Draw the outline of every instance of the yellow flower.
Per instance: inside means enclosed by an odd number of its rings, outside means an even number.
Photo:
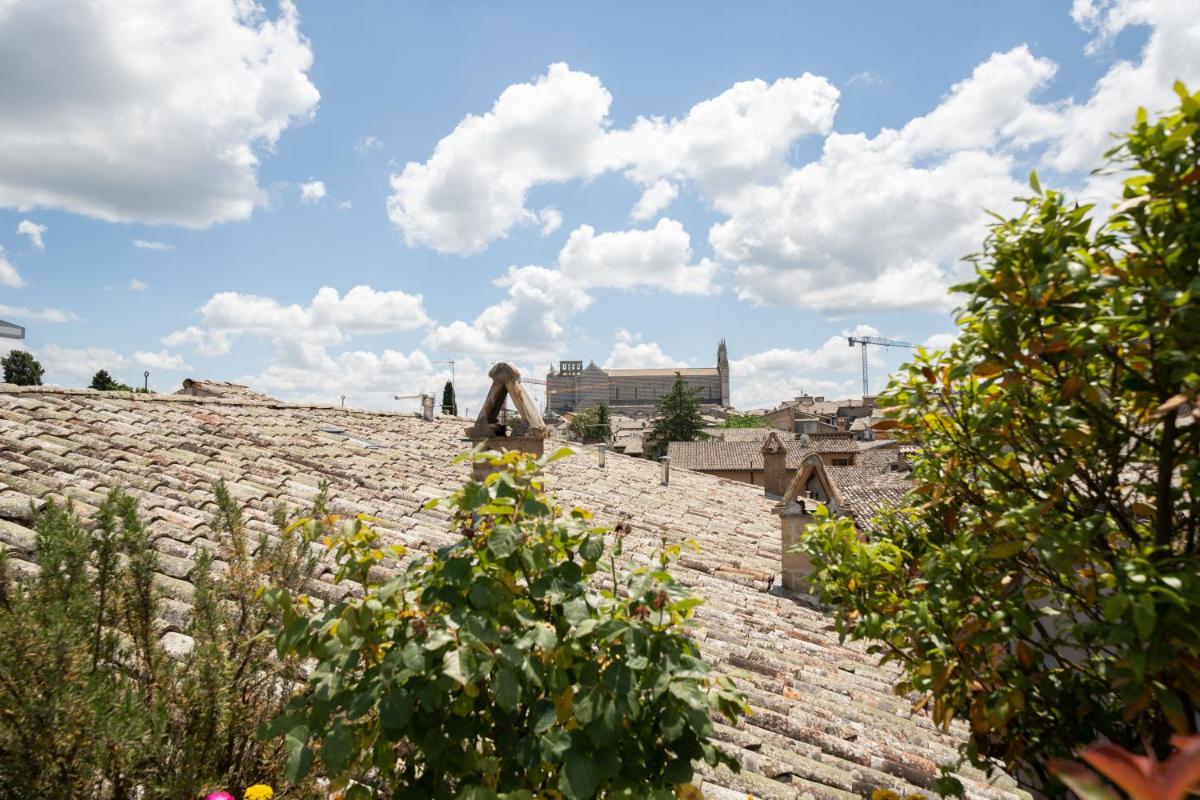
[[[681,784],[676,786],[675,791],[676,798],[679,800],[703,800],[704,797],[699,788],[692,784]]]
[[[895,792],[889,789],[875,789],[871,795],[871,800],[900,800],[899,795]]]
[[[265,784],[256,784],[247,788],[244,794],[244,800],[272,800],[274,793],[271,787]]]

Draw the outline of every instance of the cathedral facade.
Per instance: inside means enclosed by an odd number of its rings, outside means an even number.
[[[671,390],[677,373],[689,388],[694,389],[700,404],[730,408],[730,376],[726,345],[722,338],[718,348],[716,366],[703,368],[603,369],[591,362],[584,366],[582,361],[561,361],[557,372],[552,366],[546,377],[547,411],[558,414],[584,409],[604,402],[615,411],[642,412],[652,411],[662,396]]]

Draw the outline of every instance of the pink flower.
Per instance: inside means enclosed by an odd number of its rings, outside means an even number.
[[[206,796],[205,800],[236,800],[233,796],[227,792],[223,791],[219,791],[211,793]]]

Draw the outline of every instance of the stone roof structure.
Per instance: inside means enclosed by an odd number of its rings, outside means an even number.
[[[197,379],[184,379],[183,388],[176,394],[200,397],[211,397],[233,399],[237,398],[254,400],[269,401],[273,398],[252,390],[247,386],[230,382],[222,382]]]
[[[703,433],[713,440],[728,441],[750,441],[762,443],[773,432],[780,434],[784,437],[795,438],[793,434],[767,427],[741,428],[731,428],[715,426],[703,428]]]
[[[764,462],[761,449],[767,434],[778,431],[764,429],[767,433],[750,439],[728,441],[669,442],[667,451],[672,467],[704,472],[750,470],[764,470]],[[799,469],[807,455],[815,453],[858,453],[858,443],[845,436],[802,435],[799,439],[783,441],[787,452],[786,467],[789,471]]]
[[[202,396],[118,393],[0,385],[0,546],[10,551],[17,572],[33,573],[30,502],[71,499],[80,514],[90,516],[110,486],[121,486],[137,500],[160,556],[157,584],[164,594],[163,644],[184,652],[195,559],[200,550],[222,550],[208,526],[215,508],[212,485],[220,477],[244,507],[248,531],[273,533],[272,512],[277,503],[305,508],[323,481],[329,481],[331,512],[372,514],[384,539],[426,553],[453,541],[445,509],[421,510],[425,500],[447,494],[466,479],[469,468],[450,459],[464,449],[462,420],[286,403],[256,396]],[[943,732],[891,690],[897,675],[856,645],[840,645],[827,616],[804,596],[788,596],[774,583],[781,564],[779,523],[760,488],[684,471],[673,471],[669,485],[662,485],[657,464],[611,453],[602,469],[594,454],[586,453],[551,464],[546,482],[562,503],[589,507],[604,525],[630,514],[634,530],[626,538],[627,557],[644,560],[656,552],[662,536],[671,543],[693,538],[701,548],[675,565],[679,578],[708,601],[698,611],[692,633],[705,657],[724,671],[732,671],[755,712],[735,726],[717,724],[719,742],[745,765],[741,774],[702,771],[704,794],[712,800],[805,798],[847,800],[886,786],[904,794],[929,787],[941,763],[952,761],[966,728]],[[969,797],[1002,800],[1018,797],[1007,777],[990,784],[978,773],[963,775]],[[315,596],[332,600],[343,592],[328,569],[308,589]]]

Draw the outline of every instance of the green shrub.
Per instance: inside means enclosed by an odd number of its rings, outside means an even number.
[[[610,442],[613,438],[610,413],[607,404],[601,403],[595,406],[575,413],[568,425],[567,431],[574,440],[584,443]]]
[[[255,735],[258,724],[277,715],[299,677],[297,662],[276,659],[264,634],[273,615],[255,596],[265,583],[300,588],[312,575],[317,561],[299,536],[289,532],[280,511],[280,538],[250,540],[243,528],[240,511],[220,483],[215,491],[219,507],[209,537],[221,543],[228,568],[224,574],[215,573],[211,554],[200,555],[194,573],[194,603],[187,629],[195,645],[178,663],[161,648],[157,623],[162,601],[154,579],[159,559],[132,498],[114,488],[102,504],[89,530],[70,507],[49,503],[34,515],[38,575],[18,581],[11,561],[0,554],[0,780],[0,798],[181,798],[203,796],[204,791],[280,781],[284,754],[280,743],[261,743]],[[313,513],[323,513],[319,498]]]
[[[674,786],[690,784],[695,759],[736,769],[738,764],[711,742],[713,712],[732,719],[749,709],[728,678],[712,676],[683,627],[700,601],[672,578],[667,568],[678,546],[665,546],[654,562],[619,571],[623,534],[595,526],[584,509],[562,510],[544,493],[538,474],[545,463],[570,452],[564,450],[539,461],[515,452],[477,456],[499,469],[482,482],[471,481],[444,501],[453,512],[452,525],[461,538],[432,556],[415,559],[396,577],[379,577],[371,569],[403,548],[384,548],[365,517],[348,520],[329,542],[336,556],[338,581],[356,581],[364,590],[321,608],[287,588],[270,592],[267,600],[283,617],[276,644],[284,656],[313,660],[307,688],[265,734],[284,734],[291,750],[288,773],[302,779],[317,757],[337,787],[350,786],[346,797],[447,798],[531,798],[559,792],[568,799],[600,797],[674,797]],[[309,537],[321,536],[326,526],[316,521],[307,525]]]
[[[898,693],[919,692],[939,724],[961,718],[972,732],[963,754],[981,766],[999,763],[1048,792],[1061,791],[1045,770],[1047,758],[1068,756],[1097,739],[1166,757],[1172,734],[1195,732],[1200,691],[1200,411],[1200,104],[1180,86],[1181,108],[1155,122],[1144,115],[1111,155],[1117,167],[1132,166],[1121,205],[1094,231],[1089,212],[1031,181],[1035,193],[1020,216],[994,225],[971,282],[957,342],[945,353],[917,353],[884,399],[897,437],[921,443],[909,508],[877,519],[872,542],[862,542],[848,520],[824,519],[801,543],[813,559],[816,591],[838,609],[838,629],[904,669]]]

